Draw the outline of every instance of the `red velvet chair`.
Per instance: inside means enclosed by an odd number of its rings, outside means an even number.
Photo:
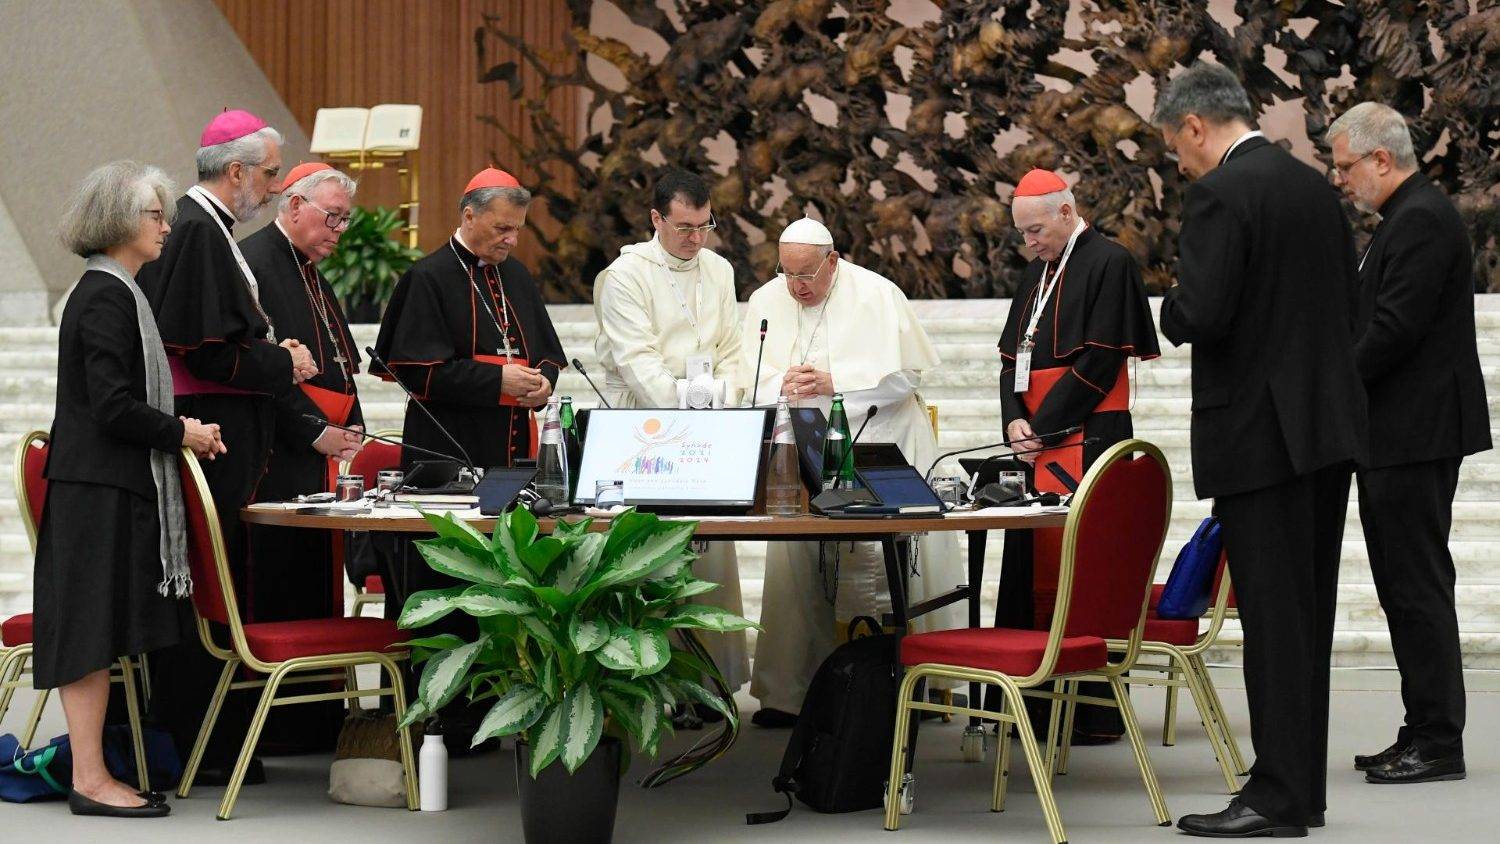
[[[400,468],[401,463],[401,447],[396,445],[371,438],[367,438],[361,451],[353,460],[344,462],[340,467],[339,474],[359,474],[364,477],[366,490],[375,488],[380,470]],[[366,576],[363,586],[357,588],[351,611],[351,616],[360,617],[364,606],[384,604],[385,598],[383,580],[377,575]],[[391,430],[375,432],[380,436],[390,439],[400,440],[403,432]]]
[[[44,471],[49,451],[49,434],[37,429],[25,435],[18,446],[15,460],[14,483],[18,506],[33,556],[46,498],[47,482]],[[33,653],[33,615],[28,613],[0,621],[0,719],[4,718],[16,690],[27,683],[22,679],[29,676],[27,665]],[[141,668],[140,681],[146,683],[143,655],[139,666],[132,657],[122,656],[111,670],[111,682],[122,684],[134,749],[138,785],[141,790],[150,790],[149,773],[146,766],[140,714],[142,703],[137,694],[137,669]],[[40,690],[19,740],[21,748],[26,749],[32,743],[51,690]],[[149,687],[145,686],[145,694],[149,696]]]
[[[225,697],[231,689],[262,688],[261,695],[217,815],[220,820],[229,819],[271,705],[390,695],[398,722],[406,713],[404,685],[397,661],[409,655],[399,643],[408,637],[391,620],[368,618],[324,618],[283,622],[245,623],[241,620],[216,510],[197,459],[185,449],[180,464],[189,542],[189,557],[194,585],[192,598],[200,640],[208,652],[225,664],[189,758],[177,796],[187,798]],[[409,810],[418,809],[418,790],[409,730],[398,730]],[[352,680],[359,665],[379,665],[391,686],[361,691]],[[282,686],[300,683],[325,683],[332,680],[346,683],[343,691],[277,696]],[[229,627],[230,647],[221,647],[210,633],[210,621]],[[241,667],[265,679],[233,681]]]
[[[1158,826],[1171,823],[1122,675],[1133,667],[1140,652],[1154,572],[1170,518],[1172,488],[1169,467],[1159,448],[1139,440],[1126,440],[1108,449],[1089,469],[1072,501],[1063,534],[1056,606],[1049,630],[967,628],[910,635],[901,640],[901,661],[908,668],[901,687],[886,802],[885,829],[899,828],[903,782],[911,749],[907,741],[913,711],[932,711],[1001,722],[991,809],[1003,812],[1009,770],[1011,725],[1017,729],[1051,837],[1058,844],[1067,840],[1052,791],[1055,755],[1050,745],[1045,760],[1026,713],[1023,695],[1052,699],[1051,734],[1058,734],[1059,704],[1081,701],[1119,707]],[[919,684],[931,678],[998,686],[1004,698],[1000,712],[929,702],[914,696]],[[1078,683],[1103,680],[1111,687],[1112,699],[1079,696]],[[1118,658],[1111,660],[1111,649],[1118,647]]]

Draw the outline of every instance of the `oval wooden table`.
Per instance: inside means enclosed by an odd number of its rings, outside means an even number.
[[[962,600],[967,603],[968,627],[980,627],[980,602],[987,537],[990,530],[1053,528],[1065,525],[1066,508],[1017,507],[953,512],[938,518],[878,518],[841,519],[812,515],[790,517],[665,515],[664,520],[696,521],[695,538],[710,541],[867,541],[881,543],[892,610],[881,622],[902,636],[909,620]],[[243,507],[241,517],[246,523],[321,530],[432,534],[431,526],[420,515],[405,507],[372,508],[360,513],[326,512],[331,508],[269,503]],[[925,533],[963,531],[968,537],[967,581],[911,607],[908,602],[909,538]],[[727,724],[724,732],[706,753],[688,758],[692,751],[659,767],[641,783],[650,788],[685,774],[722,755],[733,744],[738,732]],[[492,533],[497,519],[480,515],[477,510],[456,510],[452,513],[482,532]],[[387,600],[405,601],[405,577],[394,572]],[[557,522],[552,519],[540,519],[539,531],[550,534]],[[591,528],[602,531],[608,527],[609,518],[597,518]],[[971,702],[979,695],[977,684],[970,683]],[[733,691],[721,687],[720,691],[732,704]]]

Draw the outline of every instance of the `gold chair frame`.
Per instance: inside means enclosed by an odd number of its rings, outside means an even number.
[[[406,710],[404,683],[397,661],[407,658],[406,653],[392,654],[370,651],[299,657],[283,661],[265,661],[256,657],[247,642],[235,595],[216,507],[196,457],[185,448],[182,455],[204,511],[203,516],[209,531],[215,567],[229,624],[231,647],[223,648],[214,640],[208,622],[194,609],[200,641],[208,652],[225,663],[195,742],[177,792],[179,798],[189,797],[206,745],[229,691],[261,687],[262,692],[216,817],[222,821],[230,818],[260,734],[272,706],[392,695],[394,714],[399,723]],[[409,810],[418,810],[418,789],[409,729],[397,729]],[[277,697],[277,693],[282,685],[344,681],[345,691]],[[355,669],[362,665],[376,665],[384,669],[391,685],[362,691],[354,682]],[[265,679],[234,681],[234,675],[241,666],[264,675]]]
[[[139,665],[129,656],[121,656],[110,670],[110,683],[122,683],[137,772],[137,784],[141,791],[150,791],[150,778],[146,761],[141,721],[142,700],[137,695],[137,671],[140,671],[141,695],[148,699],[150,694],[144,654]],[[23,436],[15,453],[13,479],[17,502],[31,552],[35,555],[37,534],[25,473],[25,460],[31,447],[49,444],[50,436],[47,431],[33,430]],[[0,642],[0,721],[6,715],[16,690],[25,685],[24,678],[30,675],[27,665],[35,651],[31,643],[6,648]],[[19,739],[21,750],[30,748],[52,690],[39,690]]]
[[[1060,767],[1056,743],[1050,740],[1045,758],[1027,716],[1023,697],[1051,699],[1050,734],[1056,737],[1061,703],[1073,708],[1079,702],[1118,707],[1158,826],[1168,826],[1172,822],[1122,676],[1134,667],[1142,650],[1142,638],[1156,565],[1170,520],[1172,501],[1172,486],[1169,463],[1159,448],[1142,440],[1130,439],[1116,444],[1102,454],[1089,469],[1074,496],[1064,528],[1056,605],[1041,662],[1029,676],[1016,678],[998,671],[932,663],[909,667],[901,685],[886,799],[884,829],[899,830],[902,804],[901,795],[910,749],[908,739],[913,711],[930,711],[999,722],[998,748],[992,788],[991,811],[1004,811],[1009,774],[1011,727],[1016,727],[1053,844],[1065,844],[1066,836],[1051,784]],[[1108,641],[1112,652],[1118,651],[1121,660],[1101,670],[1054,675],[1070,610],[1080,518],[1089,508],[1099,479],[1108,468],[1134,453],[1143,453],[1160,464],[1166,489],[1162,532],[1143,584],[1140,612],[1129,639]],[[1001,712],[912,699],[919,683],[930,678],[994,685],[1002,691]],[[1114,699],[1080,695],[1077,684],[1086,681],[1107,681]],[[1051,692],[1037,688],[1051,680]]]
[[[362,585],[355,585],[356,593],[350,611],[350,617],[361,617],[363,607],[370,605],[383,605],[386,600],[385,594],[367,593]],[[403,431],[391,429],[374,432],[376,436],[399,441],[403,439]],[[352,466],[352,461],[341,461],[339,467],[339,475],[348,474]],[[370,442],[378,441],[374,437],[366,436],[363,446],[368,446]]]

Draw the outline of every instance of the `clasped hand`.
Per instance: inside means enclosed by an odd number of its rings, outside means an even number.
[[[293,382],[299,384],[317,375],[319,370],[309,348],[292,337],[282,341],[279,345],[290,352],[293,370]]]
[[[1037,439],[1034,431],[1026,419],[1015,419],[1007,426],[1006,435],[1016,456],[1021,460],[1029,464],[1034,463],[1037,456],[1034,452],[1042,447],[1041,441]]]
[[[520,406],[532,408],[544,405],[552,393],[552,384],[538,369],[516,364],[507,364],[502,369],[502,393],[514,397]]]
[[[214,423],[206,424],[195,418],[179,417],[184,426],[182,445],[190,449],[200,459],[213,460],[220,454],[227,453],[227,447],[222,440],[219,425]]]
[[[330,426],[326,427],[314,443],[313,448],[321,454],[344,461],[352,460],[363,447],[362,426],[352,425],[348,431]]]
[[[818,395],[832,396],[835,392],[830,372],[815,369],[811,366],[797,365],[789,368],[784,375],[781,393],[793,400],[808,398]]]

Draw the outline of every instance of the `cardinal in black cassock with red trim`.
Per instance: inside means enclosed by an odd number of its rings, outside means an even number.
[[[487,469],[534,457],[537,441],[533,410],[546,405],[566,357],[538,288],[525,267],[510,254],[519,240],[532,195],[509,174],[491,167],[477,174],[468,184],[460,206],[461,222],[450,240],[414,264],[397,284],[381,326],[375,350],[401,381],[456,440],[476,466]],[[458,581],[432,571],[414,550],[406,553],[404,569],[394,578],[397,591],[386,603],[387,616],[395,617],[406,597],[414,591],[455,586]],[[454,446],[422,409],[409,401],[404,420],[403,442],[461,459]],[[413,634],[418,637],[450,631],[470,639],[478,634],[474,619],[455,614]],[[442,716],[449,736],[473,730],[479,718],[457,710]],[[414,462],[433,459],[405,448],[402,465],[409,473]],[[389,378],[376,361],[374,372]],[[450,748],[469,744],[449,739]]]
[[[279,334],[259,301],[259,285],[233,238],[233,226],[252,218],[276,195],[281,136],[248,111],[227,111],[210,122],[201,136],[197,159],[200,180],[177,203],[177,217],[158,260],[143,267],[138,279],[153,308],[172,369],[177,414],[219,424],[228,452],[202,467],[216,507],[242,615],[249,622],[277,616],[285,594],[274,578],[261,577],[250,560],[240,509],[253,500],[270,454],[276,400],[296,390],[295,384],[313,374],[314,366],[306,347]],[[184,603],[182,644],[152,657],[151,717],[171,731],[180,756],[187,758],[223,666],[201,646],[189,607]],[[249,710],[240,693],[231,692],[207,746],[197,783],[225,783],[249,724]],[[265,776],[257,761],[246,780],[252,784]],[[221,643],[227,642],[227,629],[214,624]]]
[[[277,220],[244,240],[240,247],[259,282],[261,304],[283,336],[297,338],[311,353],[319,372],[276,401],[274,435],[266,472],[257,491],[257,501],[288,501],[299,495],[326,491],[339,461],[352,459],[361,446],[362,436],[327,425],[362,426],[363,418],[354,380],[361,362],[343,312],[328,282],[317,272],[316,263],[332,253],[349,218],[356,183],[327,164],[312,162],[293,167],[282,185]],[[342,533],[258,525],[249,527],[250,551],[256,571],[279,582],[282,596],[270,621],[343,616]],[[326,701],[273,710],[264,729],[260,746],[270,750],[299,751],[332,750],[345,712],[341,701]]]
[[[1079,216],[1072,192],[1060,177],[1047,170],[1032,170],[1016,185],[1011,216],[1034,255],[1011,307],[998,345],[1003,361],[1000,390],[1007,439],[1018,443],[1017,452],[1044,447],[1051,449],[1021,456],[1034,467],[1033,483],[1039,491],[1069,492],[1047,465],[1054,464],[1077,482],[1096,458],[1114,444],[1131,437],[1129,358],[1152,359],[1160,354],[1147,296],[1136,262],[1126,249],[1098,232]],[[1057,586],[1061,530],[1007,531],[996,626],[1045,629],[1050,622]],[[1074,738],[1082,742],[1118,737],[1124,730],[1117,709],[1084,704],[1077,707]],[[1064,436],[1048,435],[1078,426],[1083,430]]]

